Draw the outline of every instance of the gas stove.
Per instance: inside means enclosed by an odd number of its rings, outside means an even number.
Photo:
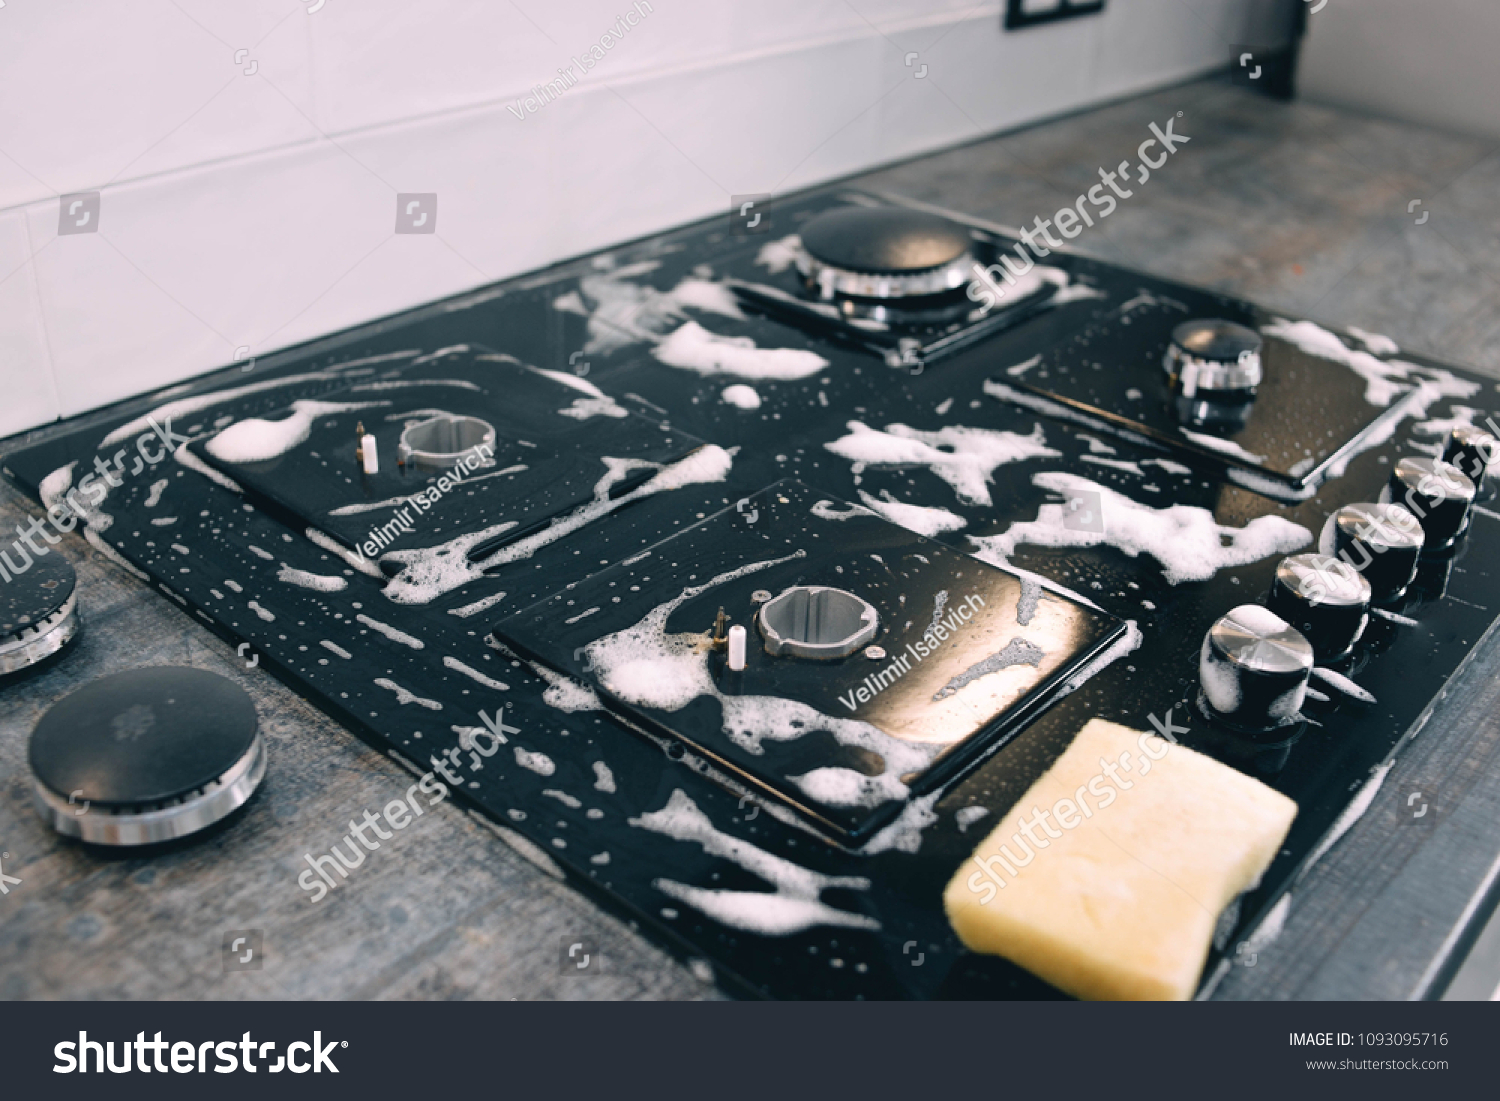
[[[92,417],[65,434],[5,456],[5,473],[52,506],[154,419],[189,440],[159,472],[124,478],[87,514],[91,537],[195,617],[409,770],[433,780],[529,859],[620,911],[680,956],[708,961],[729,990],[782,997],[1046,997],[1055,992],[1008,963],[963,951],[942,914],[941,889],[978,841],[1093,716],[1160,730],[1263,779],[1300,806],[1281,856],[1224,919],[1203,979],[1209,986],[1397,750],[1500,610],[1489,434],[1500,407],[1493,386],[1364,333],[1345,333],[1026,241],[1002,227],[889,197],[835,190],[779,201],[762,234],[718,218],[395,316]]]

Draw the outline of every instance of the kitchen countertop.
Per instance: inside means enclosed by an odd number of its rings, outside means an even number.
[[[470,816],[449,807],[383,846],[339,895],[311,911],[294,883],[275,880],[276,854],[323,851],[366,808],[378,808],[409,784],[405,772],[269,676],[241,661],[217,638],[75,537],[63,544],[78,568],[85,634],[70,657],[0,691],[0,829],[5,873],[23,881],[0,900],[0,998],[519,998],[715,998],[715,988],[583,896],[539,871]],[[1182,111],[1183,152],[1074,245],[1102,259],[1251,299],[1297,316],[1384,333],[1405,347],[1500,378],[1500,215],[1492,206],[1500,181],[1500,149],[1495,144],[1305,103],[1281,104],[1214,78],[1135,98],[844,181],[1020,226],[1069,204],[1148,132]],[[1483,642],[1403,752],[1367,812],[1295,888],[1283,935],[1213,985],[1213,998],[1407,998],[1439,995],[1500,893],[1500,637]],[[25,742],[41,713],[57,698],[97,677],[142,664],[187,664],[227,674],[253,695],[269,745],[270,770],[262,791],[230,826],[147,859],[85,852],[50,833],[32,811]],[[223,973],[220,960],[224,932],[262,929],[265,952],[261,970]],[[567,975],[559,964],[567,942],[586,936],[602,946],[604,970]],[[0,531],[22,520],[32,506],[0,482]],[[1419,791],[1433,816],[1413,822],[1406,801]],[[318,966],[280,969],[284,946]]]

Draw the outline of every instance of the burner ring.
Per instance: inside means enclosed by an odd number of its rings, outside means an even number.
[[[33,561],[24,575],[12,578],[0,590],[0,676],[15,673],[40,663],[63,649],[78,633],[81,624],[77,613],[76,576],[70,563],[57,553]]]
[[[967,253],[939,268],[911,275],[862,272],[839,268],[822,262],[804,253],[797,257],[796,265],[810,286],[825,300],[840,296],[875,299],[896,299],[944,294],[966,286],[971,282],[971,267],[976,262],[972,253]]]
[[[245,690],[219,674],[183,667],[144,667],[107,676],[82,687],[54,704],[35,725],[29,747],[34,805],[44,821],[61,834],[95,844],[129,847],[178,840],[226,818],[250,799],[266,775],[267,755],[255,707]]]

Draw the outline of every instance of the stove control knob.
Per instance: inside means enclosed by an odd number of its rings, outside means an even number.
[[[1416,576],[1425,535],[1416,517],[1402,505],[1391,503],[1357,503],[1342,507],[1329,518],[1321,534],[1319,548],[1321,554],[1339,559],[1359,572],[1370,583],[1372,603],[1385,604],[1401,599]]]
[[[1200,655],[1201,700],[1215,717],[1232,727],[1248,733],[1265,733],[1298,722],[1315,656],[1311,645],[1303,635],[1275,613],[1258,605],[1242,605],[1216,621],[1206,634]]]
[[[1268,602],[1268,608],[1302,634],[1311,645],[1318,663],[1328,664],[1348,655],[1366,627],[1372,592],[1371,583],[1345,561],[1324,555],[1311,553],[1286,557],[1277,567]]]
[[[1475,483],[1480,492],[1480,496],[1485,496],[1486,489],[1493,490],[1493,485],[1487,485],[1487,473],[1492,468],[1500,470],[1500,440],[1484,429],[1470,425],[1459,425],[1450,430],[1444,445],[1443,460],[1455,466]]]
[[[1430,552],[1448,549],[1466,532],[1476,494],[1475,483],[1453,465],[1441,460],[1425,457],[1406,457],[1396,464],[1382,500],[1401,504],[1416,515],[1425,533],[1424,550]]]
[[[1254,330],[1223,320],[1192,320],[1176,326],[1163,361],[1176,412],[1183,423],[1199,427],[1241,428],[1245,423],[1263,375],[1261,355],[1263,340]]]

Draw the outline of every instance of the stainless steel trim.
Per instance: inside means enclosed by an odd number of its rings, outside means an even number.
[[[38,781],[33,782],[34,803],[41,817],[59,833],[95,844],[121,846],[152,844],[186,837],[222,819],[247,802],[265,777],[267,761],[263,738],[257,732],[249,749],[227,772],[207,786],[167,805],[138,810],[120,810],[66,802]]]
[[[16,672],[34,665],[62,649],[77,633],[80,623],[77,613],[77,596],[75,591],[56,612],[23,631],[20,637],[0,646],[0,676]]]
[[[1163,366],[1183,395],[1192,399],[1200,390],[1217,392],[1254,389],[1263,379],[1262,359],[1257,352],[1245,352],[1237,362],[1228,363],[1204,359],[1190,354],[1175,344],[1170,344],[1164,356]]]
[[[945,293],[967,285],[971,281],[970,270],[976,261],[972,252],[968,252],[939,267],[910,274],[856,272],[826,264],[811,256],[804,247],[796,256],[796,266],[807,281],[826,300],[840,294],[865,298],[892,299]]]

